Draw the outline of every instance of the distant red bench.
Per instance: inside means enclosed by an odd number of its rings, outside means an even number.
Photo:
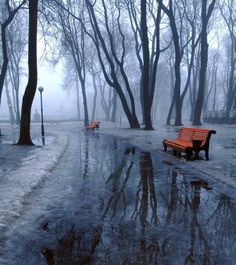
[[[208,129],[194,128],[184,128],[180,129],[179,134],[177,138],[173,140],[168,139],[163,141],[164,150],[166,151],[168,147],[172,148],[175,152],[181,154],[181,152],[185,152],[187,160],[191,159],[193,155],[193,150],[195,153],[195,157],[198,158],[198,155],[201,150],[205,150],[205,156],[206,160],[209,160],[209,144],[211,136],[211,135],[216,133],[216,131]]]
[[[86,129],[94,129],[92,130],[96,129],[100,129],[99,128],[100,121],[93,121],[89,124],[91,125],[86,126]]]

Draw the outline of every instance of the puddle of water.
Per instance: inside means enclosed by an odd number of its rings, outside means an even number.
[[[177,265],[184,264],[205,264],[234,265],[236,258],[236,207],[234,199],[228,194],[219,193],[208,181],[202,178],[174,168],[173,164],[164,160],[160,155],[142,151],[113,138],[90,134],[81,134],[76,151],[77,158],[74,167],[71,172],[59,173],[67,162],[53,174],[61,175],[56,185],[49,184],[41,198],[50,198],[51,204],[44,210],[38,210],[43,218],[36,219],[37,226],[19,236],[15,235],[16,243],[23,240],[24,244],[19,255],[38,261],[30,264],[107,264],[111,265],[138,264],[150,265],[155,264]],[[29,254],[27,249],[32,241],[36,242]],[[70,173],[74,175],[72,185],[67,179]],[[34,208],[33,215],[38,212]]]

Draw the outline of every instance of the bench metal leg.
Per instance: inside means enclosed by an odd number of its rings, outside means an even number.
[[[167,151],[167,147],[164,143],[163,141],[164,152],[165,151]]]
[[[193,154],[191,149],[186,149],[186,160],[190,160],[192,158],[192,154]]]
[[[209,151],[208,147],[205,151],[205,156],[206,160],[209,160]]]

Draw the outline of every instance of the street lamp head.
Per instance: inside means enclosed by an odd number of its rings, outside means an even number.
[[[43,92],[44,88],[41,86],[39,87],[38,88],[39,92]]]

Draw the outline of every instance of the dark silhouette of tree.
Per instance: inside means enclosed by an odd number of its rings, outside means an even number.
[[[202,125],[201,122],[201,115],[203,106],[205,90],[206,73],[208,58],[208,50],[207,31],[208,23],[214,9],[215,4],[216,0],[212,0],[210,4],[207,9],[207,0],[202,0],[201,15],[202,28],[201,29],[201,41],[200,39],[201,52],[200,56],[201,60],[199,78],[199,86],[197,98],[195,106],[194,115],[193,125]]]
[[[59,19],[59,24],[61,28],[62,36],[62,49],[67,52],[72,59],[75,66],[80,83],[82,93],[84,110],[84,124],[85,126],[89,124],[88,106],[87,102],[86,87],[86,64],[85,60],[86,54],[85,49],[86,41],[85,37],[85,33],[82,26],[78,22],[74,17],[68,16],[64,10],[60,10]],[[84,18],[84,9],[82,6],[82,10],[80,16],[80,18],[83,22]]]
[[[125,2],[127,7],[129,16],[131,29],[132,29],[135,43],[135,46],[134,46],[137,59],[141,74],[140,81],[140,101],[142,110],[143,120],[142,122],[145,126],[145,130],[152,130],[152,111],[154,95],[156,86],[157,70],[159,60],[161,51],[160,48],[160,32],[161,12],[161,8],[158,4],[151,1],[146,1],[146,4],[141,1],[140,10],[140,15],[135,5],[135,1],[126,0]],[[148,21],[153,24],[152,28],[148,26]],[[149,44],[149,37],[152,40]],[[161,50],[164,51],[165,49]]]
[[[211,109],[214,113],[216,110],[216,104],[217,86],[217,76],[219,64],[219,45],[216,51],[213,50],[214,54],[214,55],[208,57],[212,60],[211,64],[209,64],[207,75],[208,76],[207,81],[208,85],[206,90],[206,94],[204,98],[203,112],[205,112],[209,109]],[[209,100],[212,93],[212,106],[213,107],[209,108]]]
[[[14,18],[17,13],[21,7],[25,4],[26,0],[24,0],[16,7],[12,8],[9,0],[6,0],[5,4],[4,12],[4,16],[5,18],[3,22],[2,21],[0,22],[1,30],[1,46],[3,58],[3,61],[0,74],[0,103],[3,89],[4,81],[6,75],[8,63],[9,62],[7,48],[7,42],[6,35],[8,26],[10,25]],[[6,14],[6,18],[5,16]]]
[[[12,126],[15,122],[15,117],[13,108],[12,99],[11,99],[8,85],[8,81],[6,77],[5,84],[5,88],[7,101],[10,117],[11,124]]]
[[[143,93],[143,103],[144,117],[145,129],[148,130],[152,130],[151,109],[151,107],[149,95],[149,78],[150,64],[149,43],[148,37],[147,16],[147,10],[146,4],[147,6],[146,0],[141,0],[141,19],[140,23],[141,35],[142,48],[143,54],[143,59],[142,80],[142,85],[141,89],[143,90],[142,95]]]
[[[173,8],[173,1],[169,0],[169,5],[168,9],[163,3],[162,0],[158,1],[161,6],[161,7],[168,17],[169,18],[170,26],[172,32],[175,51],[175,63],[174,67],[175,71],[175,85],[173,97],[174,97],[174,102],[176,113],[174,126],[175,125],[177,126],[182,125],[181,103],[180,93],[181,83],[181,79],[180,66],[183,53],[181,50],[180,43],[180,37],[177,28],[174,11]]]
[[[191,78],[191,73],[194,61],[195,49],[198,43],[199,39],[196,40],[196,25],[195,27],[196,14],[193,14],[190,18],[189,9],[194,10],[193,13],[195,13],[196,7],[195,2],[188,4],[184,0],[180,1],[182,2],[169,0],[169,7],[164,5],[162,1],[160,1],[160,5],[168,17],[173,38],[174,52],[175,53],[174,68],[175,81],[174,86],[174,91],[167,119],[167,125],[170,125],[170,118],[175,106],[175,121],[174,125],[178,126],[182,124],[182,112],[183,102],[186,94],[188,90]],[[181,66],[183,63],[183,59],[185,53],[187,60],[187,77],[185,85],[183,90],[181,93]],[[188,46],[191,46],[189,52]]]
[[[12,97],[14,114],[15,114],[17,124],[20,124],[20,104],[19,95],[20,83],[20,79],[23,73],[21,65],[23,58],[25,54],[27,43],[26,37],[27,33],[26,28],[25,17],[19,14],[8,28],[7,32],[8,42],[9,65],[8,69],[9,87],[11,86]]]
[[[236,65],[236,30],[235,31],[236,24],[235,3],[233,0],[223,0],[219,7],[219,9],[226,25],[229,33],[230,42],[229,57],[230,66],[229,75],[229,79],[227,92],[226,99],[226,117],[229,123],[229,115],[230,111],[233,106],[233,103],[236,97],[235,73]]]
[[[105,2],[102,0],[102,5],[104,13],[105,27],[106,32],[108,37],[108,42],[107,44],[102,34],[102,31],[100,27],[100,23],[98,23],[98,19],[95,13],[94,6],[89,0],[86,0],[86,3],[89,14],[90,21],[93,31],[93,35],[87,31],[94,43],[97,50],[99,60],[105,78],[109,86],[113,87],[116,91],[119,97],[130,126],[132,128],[139,128],[139,123],[136,115],[136,111],[134,99],[133,95],[127,75],[125,71],[125,58],[126,54],[125,35],[122,30],[121,23],[121,9],[118,3],[116,3],[117,13],[117,18],[116,20],[118,28],[117,34],[121,37],[121,52],[119,52],[121,56],[118,55],[115,44],[114,36],[111,32],[109,25],[107,9]],[[123,84],[129,97],[130,105],[127,100],[124,92],[122,88]],[[122,79],[122,83],[119,79],[116,73],[116,67],[120,68],[119,69],[120,76]],[[106,60],[106,67],[104,61]],[[109,66],[109,72],[107,69]]]
[[[195,60],[194,58],[195,63],[192,69],[192,79],[190,85],[190,93],[189,93],[191,109],[190,116],[190,121],[193,122],[194,116],[194,107],[196,103],[197,94],[198,80],[199,71],[200,65],[200,48],[199,45],[195,55],[194,56]]]
[[[28,81],[23,98],[21,114],[20,133],[20,137],[18,141],[18,145],[33,145],[30,134],[30,126],[31,110],[32,104],[36,90],[37,84],[37,22],[38,4],[38,0],[33,1],[29,1],[29,20],[28,53]]]

